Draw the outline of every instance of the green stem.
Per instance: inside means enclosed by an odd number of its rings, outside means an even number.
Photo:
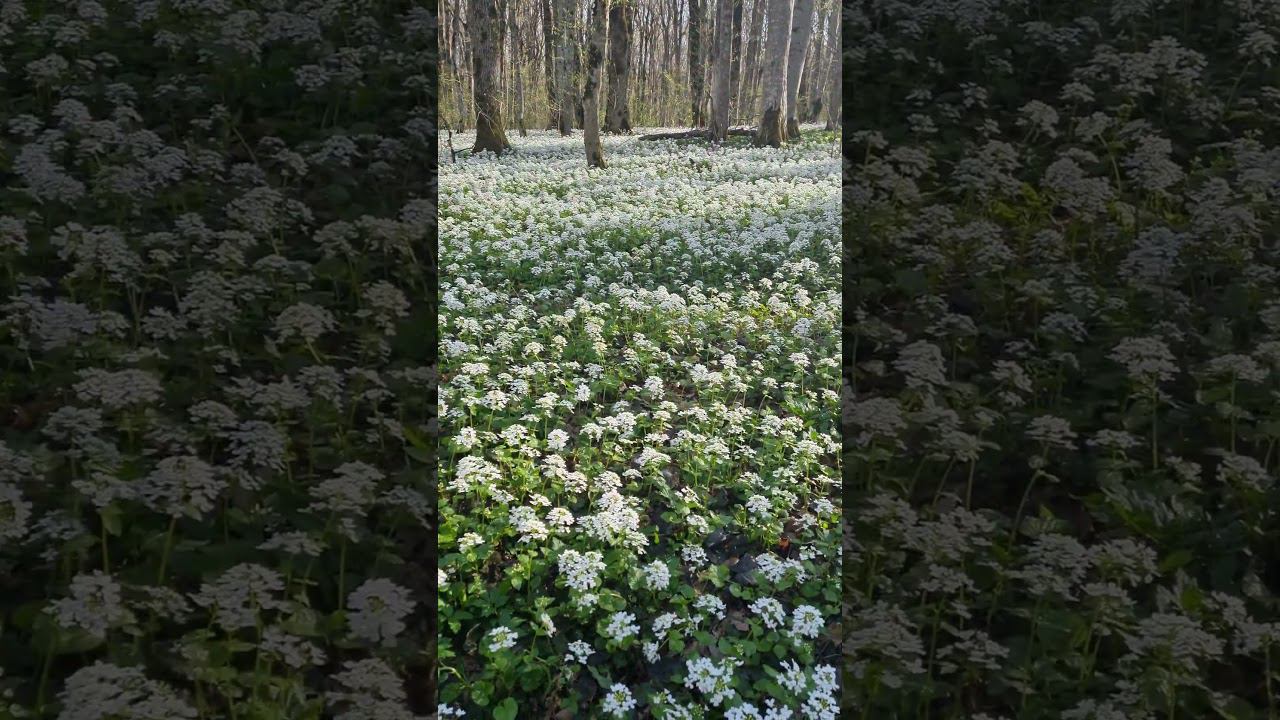
[[[338,608],[340,612],[344,609],[345,599],[345,568],[347,551],[346,536],[340,534],[340,546],[339,569],[337,581],[338,583]]]
[[[1271,644],[1269,641],[1264,648],[1265,658],[1264,673],[1265,692],[1268,702],[1268,720],[1276,720],[1277,716],[1276,699],[1275,693],[1272,692],[1272,679]]]
[[[1235,404],[1236,392],[1236,384],[1234,376],[1230,388],[1230,393],[1229,402],[1231,407],[1230,430],[1230,452],[1236,453],[1236,436],[1237,416]]]
[[[41,672],[37,695],[37,716],[43,715],[45,704],[45,697],[54,656],[54,647],[55,637],[52,632],[46,645],[46,651]]]
[[[178,516],[172,516],[168,527],[157,576],[157,585],[163,585],[164,583],[167,564],[172,547]]]
[[[1016,540],[1022,517],[1031,491],[1034,486],[1036,480],[1041,475],[1041,471],[1037,470],[1027,485],[1022,496],[1014,517],[1009,542],[1011,547]]]
[[[1158,469],[1159,465],[1158,450],[1158,400],[1159,392],[1157,387],[1153,384],[1152,401],[1152,463],[1153,469]]]
[[[972,502],[972,495],[974,484],[976,464],[976,459],[971,461],[966,484],[965,506],[966,510],[971,510]]]
[[[100,536],[103,573],[110,575],[110,571],[109,552],[108,548],[106,524],[105,520],[101,523]]]

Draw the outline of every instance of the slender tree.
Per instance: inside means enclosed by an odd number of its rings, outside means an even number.
[[[498,0],[468,0],[469,14],[468,23],[472,44],[472,63],[476,120],[476,137],[473,152],[489,151],[500,154],[511,148],[503,126],[501,76],[502,41],[504,22]]]
[[[608,0],[594,0],[589,25],[590,32],[587,45],[586,62],[586,73],[583,97],[583,119],[584,141],[588,166],[600,168],[606,167],[600,136],[599,119],[599,87],[605,49],[608,14]]]
[[[739,104],[739,118],[750,117],[754,109],[756,85],[759,79],[761,41],[764,25],[764,12],[766,0],[753,0],[751,23],[748,30],[747,50],[738,90]]]
[[[556,96],[556,111],[559,131],[562,136],[570,135],[573,127],[573,112],[575,105],[571,69],[572,56],[576,55],[574,48],[574,0],[556,0],[554,15],[554,23],[556,38],[555,58],[557,91]]]
[[[511,43],[511,76],[514,86],[516,123],[521,137],[528,136],[525,118],[524,85],[523,81],[524,65],[522,54],[522,42],[517,23],[517,11],[518,3],[507,1],[507,16],[508,20],[507,33]]]
[[[452,15],[452,27],[450,53],[454,75],[453,88],[459,123],[464,123],[467,116],[466,110],[465,91],[462,75],[463,68],[467,65],[466,58],[466,43],[464,39],[464,23],[460,6],[456,7]]]
[[[714,50],[712,45],[715,41],[716,34],[715,21],[715,8],[716,0],[703,0],[702,5],[701,28],[701,53],[700,70],[702,74],[701,95],[699,102],[699,115],[704,125],[708,122],[710,107],[710,89],[712,81],[712,59]]]
[[[711,64],[712,73],[710,110],[708,127],[710,138],[715,141],[724,141],[728,137],[731,70],[733,0],[716,0],[714,31]]]
[[[841,65],[842,54],[841,41],[841,23],[842,5],[834,2],[828,21],[828,50],[829,66],[827,78],[826,97],[827,113],[826,130],[835,130],[841,121],[842,112]]]
[[[740,85],[742,58],[743,12],[743,0],[734,0],[733,7],[731,71],[729,80],[731,98],[730,102],[731,118],[735,116],[737,109],[741,103],[741,96],[738,92]]]
[[[784,137],[784,126],[786,105],[787,68],[793,6],[793,0],[769,0],[767,30],[762,67],[762,109],[753,144],[760,146],[780,147]]]
[[[609,11],[608,64],[608,94],[605,125],[605,133],[629,133],[631,129],[629,106],[628,87],[631,70],[631,44],[632,22],[635,9],[632,0],[613,0]]]
[[[591,29],[589,23],[582,24],[581,7],[577,0],[573,0],[574,4],[575,18],[570,41],[569,62],[570,60],[569,76],[571,80],[571,88],[570,97],[572,104],[573,128],[584,129],[583,91],[585,80],[585,53]],[[587,7],[588,11],[592,7],[588,3]]]
[[[792,16],[786,75],[786,117],[785,136],[788,140],[799,136],[799,89],[813,27],[815,0],[794,0],[794,8]]]
[[[689,41],[688,46],[689,80],[689,87],[691,106],[691,125],[696,128],[703,126],[703,120],[700,113],[703,88],[703,66],[701,35],[701,5],[700,0],[688,0],[689,17],[688,30]]]
[[[557,78],[558,67],[556,63],[556,35],[551,0],[541,0],[541,11],[544,61],[545,87],[548,100],[549,115],[546,129],[557,129],[559,125],[558,105],[556,101],[559,84]]]

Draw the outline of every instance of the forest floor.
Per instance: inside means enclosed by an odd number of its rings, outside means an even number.
[[[847,514],[845,655],[846,717],[928,719],[1277,718],[1280,564],[1276,471],[1280,463],[1280,259],[1276,242],[1280,157],[1275,55],[1280,14],[1244,4],[1164,7],[1138,3],[992,4],[990,12],[959,3],[932,8],[875,2],[847,17],[846,35],[875,37],[850,54],[844,78],[860,90],[845,111],[849,179],[845,191],[845,503]]]
[[[465,710],[469,717],[625,717],[635,709],[661,717],[762,716],[770,707],[836,712],[840,578],[837,342],[840,313],[836,265],[840,166],[830,133],[806,127],[803,139],[780,149],[755,149],[737,137],[719,149],[698,143],[605,136],[606,170],[587,170],[580,136],[510,132],[514,154],[451,157],[442,137],[439,189],[441,285],[440,678],[441,717]],[[470,135],[453,136],[455,150],[469,147]]]

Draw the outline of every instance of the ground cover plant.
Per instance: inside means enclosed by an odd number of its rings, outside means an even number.
[[[424,5],[336,0],[289,2],[9,0],[0,4],[0,527],[0,718],[95,720],[202,718],[413,718],[427,715],[426,665],[431,516],[427,466],[433,337],[425,299],[435,296],[426,276],[434,211],[427,174],[435,151],[429,93],[434,23]]]
[[[537,131],[509,136],[515,150],[500,157],[450,150],[470,147],[470,133],[441,138],[440,203],[441,299],[439,657],[440,717],[835,718],[838,706],[839,516],[836,238],[839,194],[834,135],[808,127],[803,138],[780,149],[605,137],[609,169],[587,169],[580,136]]]
[[[846,108],[844,431],[846,512],[844,652],[845,714],[857,718],[1111,719],[1278,718],[1280,548],[1276,515],[1280,428],[1280,263],[1276,239],[1280,166],[1277,57],[1280,5],[1270,2],[915,3],[874,0],[847,9],[846,76],[853,104]]]

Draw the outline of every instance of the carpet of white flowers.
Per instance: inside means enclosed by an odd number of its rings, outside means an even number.
[[[1280,716],[1280,447],[1280,3],[1239,0],[1211,3],[1117,0],[1074,2],[868,0],[846,12],[846,82],[859,89],[846,111],[845,446],[846,533],[845,716],[931,720],[1277,720]]]
[[[428,172],[434,147],[429,79],[434,20],[418,3],[369,3],[358,0],[125,2],[84,0],[0,1],[0,719],[411,720],[428,712],[431,495],[427,486],[433,349],[428,264],[435,211]]]
[[[605,137],[608,169],[587,171],[580,136],[511,133],[515,154],[450,157],[447,138],[441,138],[440,200],[441,304],[441,469],[439,511],[440,717],[834,718],[838,704],[840,523],[838,453],[839,169],[831,135],[807,127],[804,141],[778,150]],[[469,135],[453,136],[455,149],[469,148]]]

